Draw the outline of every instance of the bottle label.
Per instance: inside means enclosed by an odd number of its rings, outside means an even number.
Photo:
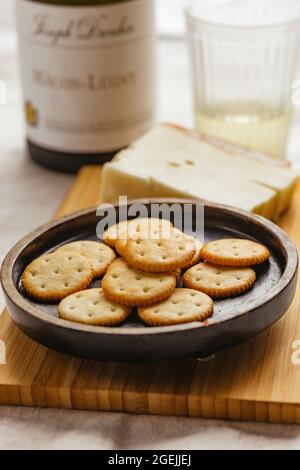
[[[116,150],[127,145],[148,130],[154,124],[155,98],[155,39],[154,0],[135,0],[106,5],[90,6],[63,6],[42,4],[26,0],[17,0],[17,15],[22,82],[28,137],[35,144],[57,151],[79,153],[95,153]]]

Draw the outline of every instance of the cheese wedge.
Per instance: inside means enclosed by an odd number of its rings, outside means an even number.
[[[212,138],[197,135],[184,129],[168,125],[162,125],[155,128],[133,144],[129,148],[118,153],[112,162],[105,164],[102,173],[101,196],[101,202],[115,202],[119,196],[125,195],[129,198],[158,197],[179,197],[203,200],[235,206],[264,216],[276,221],[282,213],[289,207],[298,178],[298,173],[285,164],[279,164],[272,159]]]

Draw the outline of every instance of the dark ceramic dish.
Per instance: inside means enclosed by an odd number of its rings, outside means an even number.
[[[73,323],[59,319],[57,315],[57,305],[47,305],[34,302],[25,296],[20,283],[20,277],[25,267],[35,258],[54,249],[58,246],[77,239],[96,239],[95,231],[99,219],[95,209],[88,209],[49,223],[33,232],[24,238],[9,252],[2,266],[1,279],[9,312],[13,320],[24,333],[43,345],[61,352],[86,358],[104,361],[151,361],[180,358],[185,356],[204,357],[223,349],[237,344],[259,333],[274,323],[285,313],[292,301],[295,291],[297,276],[298,255],[294,244],[282,230],[266,219],[233,208],[207,203],[205,207],[205,241],[221,238],[236,237],[249,238],[266,244],[271,252],[271,260],[256,269],[257,282],[251,291],[236,298],[215,302],[214,313],[207,326],[199,323],[192,323],[167,327],[148,327],[142,324],[135,313],[121,327],[94,327]],[[144,201],[148,208],[153,200]],[[171,205],[175,200],[163,200]],[[94,281],[93,286],[100,285],[100,281]],[[181,205],[188,201],[177,200]],[[195,210],[197,202],[192,202]],[[116,205],[117,215],[120,208]]]

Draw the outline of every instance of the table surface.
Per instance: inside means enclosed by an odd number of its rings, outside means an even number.
[[[300,427],[262,424],[227,422],[169,417],[140,416],[112,413],[79,412],[60,410],[47,410],[23,408],[0,407],[0,449],[106,449],[110,450],[135,449],[300,449]],[[2,0],[0,8],[0,79],[6,82],[6,104],[0,104],[0,262],[11,246],[26,233],[50,219],[72,182],[73,177],[44,170],[31,162],[26,154],[20,95],[17,72],[16,49],[16,41],[13,29],[11,0]],[[177,122],[190,127],[193,123],[188,68],[188,60],[184,43],[180,40],[164,40],[159,41],[159,116],[160,120]],[[298,164],[300,160],[299,125],[296,120],[291,133],[288,157]],[[4,306],[2,294],[0,294],[0,308]]]

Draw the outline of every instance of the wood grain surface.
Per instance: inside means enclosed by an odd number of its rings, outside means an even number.
[[[287,315],[268,331],[242,345],[221,353],[205,361],[198,361],[194,359],[154,364],[125,364],[99,363],[72,358],[46,349],[24,336],[14,325],[5,311],[0,319],[0,340],[5,341],[7,352],[6,365],[0,365],[0,404],[132,412],[137,413],[276,422],[281,423],[300,423],[300,365],[292,364],[293,343],[300,338],[299,286],[294,302]],[[98,201],[101,171],[101,167],[85,167],[81,171],[56,214],[58,216],[95,205]],[[281,225],[300,248],[300,184],[291,208],[281,221]]]

